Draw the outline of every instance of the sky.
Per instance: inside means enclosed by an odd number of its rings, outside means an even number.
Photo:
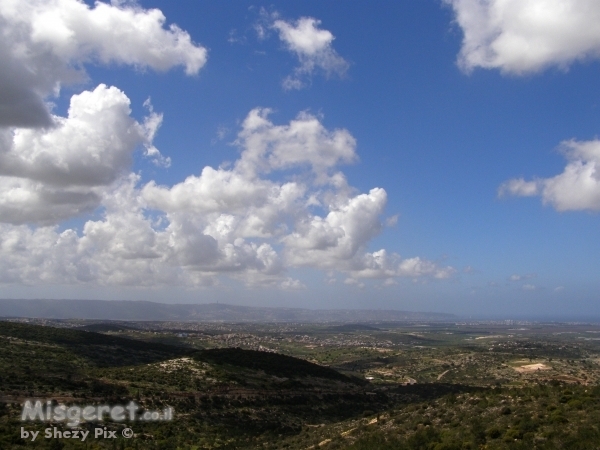
[[[389,309],[445,312],[476,317],[525,316],[600,317],[600,244],[598,233],[600,202],[600,139],[598,133],[600,122],[600,4],[595,0],[442,0],[365,2],[317,1],[290,2],[159,0],[85,2],[78,0],[0,0],[0,298],[148,299],[170,303],[219,302],[244,305],[314,308]]]

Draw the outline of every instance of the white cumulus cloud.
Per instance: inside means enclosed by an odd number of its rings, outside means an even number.
[[[456,21],[463,31],[464,36],[459,58],[459,64],[466,72],[478,67],[491,69],[496,68],[506,73],[521,74],[536,72],[552,66],[566,68],[575,61],[600,57],[600,3],[596,0],[444,0],[447,4],[451,5],[455,13]]]
[[[62,85],[83,81],[87,77],[84,66],[91,63],[102,64],[117,63],[158,70],[165,70],[181,64],[188,74],[196,74],[206,61],[206,50],[192,42],[188,34],[174,25],[164,28],[165,17],[158,9],[146,10],[132,3],[114,2],[110,4],[98,2],[92,7],[79,0],[6,0],[0,2],[0,61],[0,200],[0,222],[16,224],[31,223],[52,224],[92,210],[100,204],[106,190],[129,172],[133,153],[138,147],[145,147],[145,155],[157,165],[168,166],[170,159],[162,156],[152,143],[163,116],[154,112],[149,101],[145,104],[150,111],[141,123],[131,117],[130,100],[119,88],[99,84],[96,88],[72,96],[66,118],[52,113],[46,101],[52,96],[58,96]]]
[[[268,286],[286,290],[304,289],[305,284],[286,275],[289,269],[306,267],[328,271],[331,279],[335,273],[343,273],[360,287],[366,286],[359,279],[374,278],[385,280],[400,277],[447,278],[455,270],[418,257],[403,259],[396,255],[388,256],[385,250],[367,252],[368,243],[382,230],[382,217],[387,198],[384,188],[373,188],[367,193],[360,193],[348,185],[337,166],[355,160],[355,141],[347,130],[327,130],[317,118],[303,113],[285,125],[275,125],[259,110],[252,110],[242,125],[237,142],[241,149],[240,157],[229,169],[208,167],[172,186],[161,186],[152,181],[143,184],[139,175],[124,174],[98,191],[97,195],[104,211],[101,219],[87,221],[80,232],[69,230],[60,233],[56,227],[31,228],[25,225],[0,225],[0,282],[31,283],[87,283],[141,286],[168,285],[204,286],[219,284],[224,277],[240,281],[250,287]],[[135,129],[144,127],[130,121]],[[286,175],[273,177],[274,172]]]
[[[130,102],[126,95],[116,88],[100,85],[92,91],[85,91],[72,97],[68,117],[53,116],[54,126],[49,128],[0,128],[0,222],[17,223],[33,222],[38,223],[54,223],[93,209],[100,204],[102,189],[128,172],[134,150],[142,144],[153,150],[153,156],[161,155],[151,144],[161,118],[154,113],[150,114],[142,124],[130,117]]]
[[[297,118],[286,125],[277,126],[268,120],[269,109],[257,109],[251,111],[244,121],[242,130],[237,141],[245,150],[236,165],[239,171],[251,173],[267,172],[290,168],[296,166],[309,166],[316,175],[320,176],[321,182],[328,171],[340,163],[350,163],[357,159],[355,151],[356,141],[347,130],[339,129],[331,131],[326,130],[316,117],[307,113],[300,113]]]
[[[92,8],[80,0],[3,0],[0,4],[0,29],[2,33],[0,46],[0,126],[48,126],[53,122],[45,100],[48,95],[58,95],[62,85],[78,82],[87,78],[82,65],[89,63],[117,63],[163,71],[176,66],[184,66],[188,75],[196,74],[206,62],[207,52],[205,48],[193,43],[188,33],[173,25],[165,28],[165,17],[159,9],[147,10],[133,4],[116,2],[112,4],[97,2]]]
[[[560,147],[568,162],[562,173],[550,178],[540,178],[530,181],[526,181],[522,178],[509,180],[501,185],[498,192],[500,196],[510,195],[519,196],[540,196],[544,204],[549,204],[558,211],[581,210],[587,210],[596,211],[600,210],[600,140],[582,141],[569,140],[562,143]]]

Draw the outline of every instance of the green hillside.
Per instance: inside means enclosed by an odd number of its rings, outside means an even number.
[[[424,450],[595,449],[600,441],[600,341],[600,326],[586,324],[540,325],[516,328],[512,325],[457,324],[453,325],[364,327],[264,324],[259,325],[158,322],[100,323],[55,321],[50,323],[63,329],[26,323],[0,322],[0,449],[48,448],[57,449],[286,449]],[[26,399],[50,400],[69,406],[139,404],[137,420],[122,422],[83,422],[78,429],[83,432],[102,426],[115,434],[115,439],[38,439],[32,442],[21,438],[20,430],[44,432],[49,426],[68,431],[64,423],[20,422],[21,408]],[[164,411],[173,407],[173,420],[160,422],[138,421],[141,414]],[[128,440],[120,435],[129,426],[136,435]]]
[[[388,397],[368,395],[363,386],[365,382],[342,374],[334,370],[285,355],[236,348],[200,350],[143,341],[85,331],[0,321],[0,396],[4,402],[1,409],[0,449],[21,448],[22,441],[16,434],[23,424],[18,421],[23,403],[27,398],[55,398],[68,405],[107,404],[126,404],[133,399],[148,410],[161,410],[169,406],[175,408],[175,416],[172,422],[130,424],[136,433],[146,437],[142,448],[252,448],[285,436],[297,434],[311,424],[331,423],[362,415],[364,411],[384,410],[388,405]],[[112,448],[112,443],[98,440],[82,443],[43,439],[26,444],[34,448],[47,448],[51,443],[69,448]],[[27,428],[42,430],[47,424],[26,423]],[[141,440],[129,441],[118,438],[119,445],[123,448]],[[109,428],[122,429],[124,424],[108,424]]]

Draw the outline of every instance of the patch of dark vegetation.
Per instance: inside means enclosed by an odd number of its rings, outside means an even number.
[[[460,384],[438,383],[425,383],[421,384],[392,387],[385,390],[388,395],[392,395],[396,394],[416,398],[420,401],[427,401],[437,399],[444,396],[468,393],[487,392],[489,388]]]
[[[245,350],[238,348],[226,348],[222,349],[212,349],[200,351],[194,354],[194,358],[198,360],[218,364],[228,364],[234,366],[242,367],[258,371],[263,371],[267,374],[287,378],[306,377],[310,376],[320,378],[340,381],[348,383],[361,383],[361,380],[349,377],[329,368],[300,359],[275,353],[250,350]]]
[[[17,339],[27,342],[31,341],[40,343],[57,345],[66,350],[85,359],[89,364],[99,367],[108,367],[150,363],[182,355],[189,354],[189,349],[157,343],[146,342],[118,336],[112,336],[93,332],[62,328],[51,327],[10,322],[0,322],[0,335],[8,338]]]

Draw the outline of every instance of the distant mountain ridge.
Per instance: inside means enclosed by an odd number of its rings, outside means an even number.
[[[423,312],[411,312],[391,310],[315,310],[296,308],[272,307],[251,307],[216,303],[202,304],[168,304],[145,301],[41,299],[0,299],[0,317],[7,317],[61,319],[133,320],[164,321],[234,322],[313,322],[317,323],[330,322],[368,322],[421,321],[455,321],[457,317],[451,314]]]

